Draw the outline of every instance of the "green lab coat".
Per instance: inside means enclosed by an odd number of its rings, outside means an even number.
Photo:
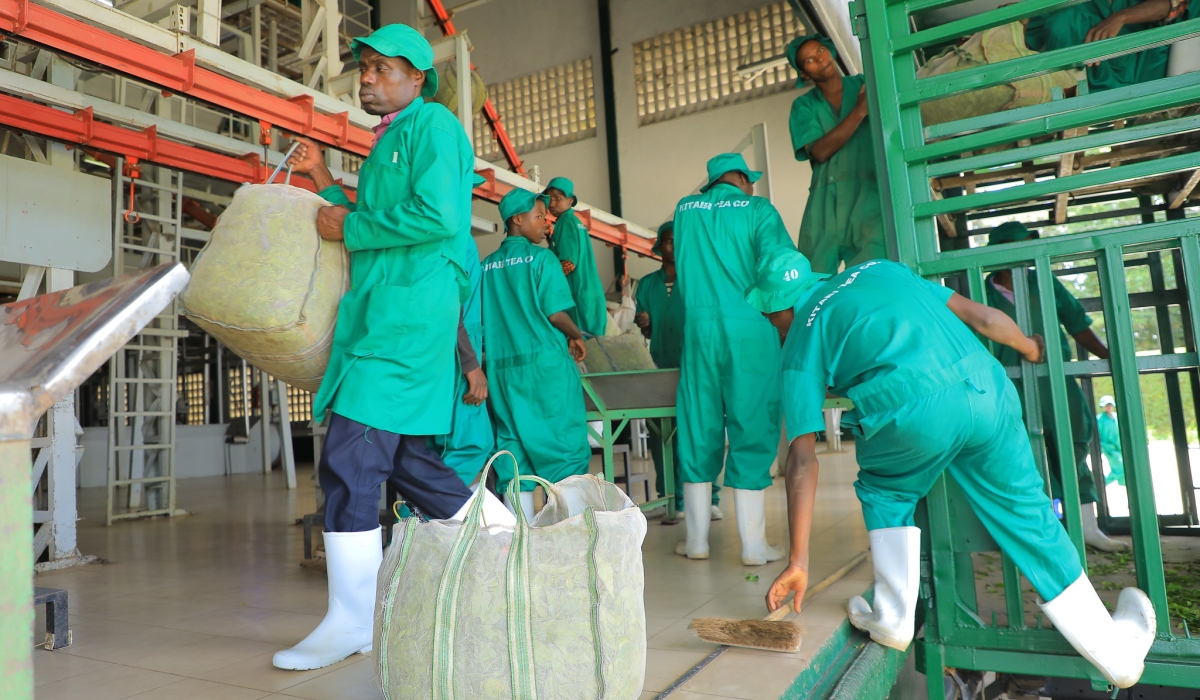
[[[682,351],[685,308],[676,284],[673,290],[668,291],[665,270],[660,269],[645,276],[639,281],[636,292],[636,312],[646,312],[651,320],[650,352],[657,368],[679,368]],[[651,429],[649,440],[658,486],[665,483],[663,467],[663,440],[659,434]],[[676,509],[682,509],[683,501],[680,461],[678,453],[678,431],[671,440],[674,456]],[[714,483],[712,491],[712,504],[718,504],[720,486]]]
[[[456,370],[456,379],[451,430],[448,434],[430,437],[431,447],[440,454],[444,462],[470,485],[494,451],[495,439],[486,403],[473,407],[462,402],[469,386],[459,364]],[[456,257],[465,268],[470,287],[470,295],[462,307],[464,327],[479,363],[483,362],[483,341],[481,299],[482,269],[477,246],[471,233],[469,219],[451,241]]]
[[[777,250],[794,247],[777,209],[765,198],[748,196],[732,184],[720,183],[697,195],[686,197],[677,205],[674,221],[678,292],[687,308],[677,402],[680,462],[684,483],[715,482],[724,465],[726,486],[749,490],[764,490],[771,482],[769,471],[777,452],[780,430],[778,333],[760,313],[745,301],[745,291],[755,283],[757,261]],[[728,433],[728,459],[724,458]]]
[[[1086,407],[1085,399],[1079,383],[1073,377],[1066,377],[1066,386],[1071,432],[1074,448],[1073,460],[1082,504],[1097,502],[1097,495],[1094,477],[1086,459],[1095,428],[1091,412]],[[1059,322],[1067,332],[1060,330],[1058,338],[1064,362],[1075,357],[1067,333],[1074,335],[1086,330],[1092,322],[1080,303],[1056,278],[1054,284],[1055,304]],[[1039,396],[1046,449],[1050,464],[1051,488],[1054,498],[1062,498],[1061,471],[1053,419],[1054,412],[1048,381],[1044,380],[1039,383]],[[985,281],[987,304],[1002,311],[1016,321],[1016,307],[994,285],[994,275],[989,275]],[[1034,278],[1029,275],[1032,332],[1041,332],[1042,326],[1040,294]],[[1020,366],[1021,356],[1014,349],[995,343],[995,357],[1006,367]]]
[[[1051,600],[1082,574],[1078,555],[1054,515],[1021,421],[1021,407],[1002,367],[946,305],[953,291],[918,277],[903,264],[873,260],[843,272],[818,286],[794,306],[795,316],[782,351],[783,397],[789,439],[825,429],[822,409],[827,390],[851,399],[856,407],[842,418],[854,433],[859,473],[855,486],[868,530],[913,526],[916,504],[947,471],[963,490],[976,516],[1044,599]]]
[[[573,263],[576,267],[567,277],[574,305],[568,312],[571,318],[584,333],[596,336],[603,336],[607,329],[607,306],[589,235],[573,210],[569,209],[556,220],[553,233],[548,243],[550,249],[560,261]]]
[[[568,351],[565,337],[549,322],[549,317],[574,306],[560,263],[549,250],[534,245],[523,237],[511,235],[483,263],[483,306],[484,342],[489,380],[489,399],[495,420],[497,449],[513,452],[523,474],[532,474],[556,483],[570,475],[587,473],[591,452],[588,441],[583,392],[577,366]],[[511,463],[497,460],[498,488],[504,490],[513,477]],[[537,485],[525,481],[521,490],[532,491]]]
[[[1090,0],[1082,3],[1063,8],[1048,14],[1030,18],[1025,31],[1026,43],[1030,49],[1041,52],[1082,45],[1089,30],[1114,13],[1140,4],[1141,0]],[[1166,77],[1170,47],[1168,45],[1147,49],[1140,52],[1114,57],[1087,68],[1088,86],[1091,91],[1114,89]],[[1119,35],[1151,28],[1153,24],[1124,25]],[[1200,3],[1192,2],[1182,19],[1190,19],[1200,15]]]
[[[1125,486],[1125,477],[1117,417],[1104,411],[1096,415],[1099,439],[1102,451],[1109,463],[1110,473],[1105,480],[1105,484],[1115,482],[1120,486]]]
[[[340,302],[330,363],[314,404],[314,415],[323,416],[327,408],[373,428],[406,435],[432,435],[449,433],[453,410],[456,364],[454,351],[460,304],[467,294],[466,277],[448,241],[470,223],[474,158],[472,149],[456,117],[439,104],[427,104],[418,98],[391,123],[360,169],[356,204],[349,201],[340,186],[331,186],[320,193],[327,201],[351,209],[344,222],[344,245],[350,253],[351,287]]]
[[[809,259],[814,272],[836,273],[843,260],[848,268],[871,259],[887,259],[880,195],[876,177],[875,159],[868,118],[861,123],[847,142],[828,161],[821,163],[812,162],[810,190],[799,233],[798,249]],[[835,111],[818,88],[814,88],[794,100],[788,120],[795,157],[799,161],[810,160],[808,147],[841,123],[852,111],[865,78],[860,75],[843,77],[843,96],[839,111]]]

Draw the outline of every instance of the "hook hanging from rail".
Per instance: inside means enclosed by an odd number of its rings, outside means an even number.
[[[141,219],[140,214],[134,211],[135,207],[135,181],[141,177],[140,169],[137,158],[130,157],[125,163],[123,169],[123,173],[129,180],[129,208],[125,211],[123,218],[127,223],[134,224],[138,223]]]

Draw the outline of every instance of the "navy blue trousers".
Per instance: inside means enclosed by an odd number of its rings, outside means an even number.
[[[378,506],[382,485],[386,480],[395,487],[402,499],[414,505],[430,519],[445,519],[455,515],[473,493],[428,445],[427,437],[401,435],[373,428],[332,412],[320,462],[319,481],[326,498],[325,530],[332,532],[366,532],[380,526]]]

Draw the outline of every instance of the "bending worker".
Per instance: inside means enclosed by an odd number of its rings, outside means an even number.
[[[1084,540],[1088,545],[1104,551],[1125,551],[1130,547],[1127,543],[1111,539],[1098,528],[1096,511],[1097,493],[1095,479],[1086,459],[1096,426],[1078,381],[1072,377],[1065,377],[1073,450],[1070,460],[1080,495]],[[1059,340],[1064,361],[1070,361],[1074,356],[1068,334],[1099,359],[1109,359],[1109,351],[1090,326],[1092,321],[1076,298],[1055,277],[1053,290],[1057,317],[1065,332],[1060,332]],[[1063,462],[1057,446],[1053,406],[1048,378],[1039,382],[1039,401],[1053,498],[1062,499]],[[990,274],[985,281],[988,306],[1003,311],[1010,319],[1017,320],[1011,270],[1003,269]],[[988,245],[997,245],[1039,237],[1019,222],[1006,222],[995,228],[989,235]],[[1040,295],[1035,278],[1031,274],[1029,288],[1032,328],[1042,328]],[[996,358],[1006,367],[1020,366],[1021,356],[1008,346],[996,345],[994,351]]]
[[[798,612],[808,582],[809,540],[818,480],[815,434],[825,427],[821,410],[827,391],[852,399],[856,408],[842,422],[852,424],[860,470],[855,485],[866,523],[875,571],[874,604],[856,596],[849,603],[849,620],[881,644],[905,651],[913,638],[919,585],[920,531],[914,524],[915,507],[945,470],[959,483],[977,517],[1046,602],[1040,606],[1057,630],[1112,683],[1124,689],[1137,682],[1156,632],[1154,609],[1144,592],[1128,587],[1120,595],[1116,613],[1111,618],[1080,565],[1079,556],[1053,514],[1024,429],[1015,390],[1002,367],[971,331],[1010,347],[1031,361],[1041,361],[1045,349],[1040,337],[1026,337],[1008,316],[914,275],[906,266],[888,261],[870,261],[830,278],[812,273],[803,255],[783,250],[761,262],[756,285],[746,296],[786,337],[783,352],[783,391],[789,446],[787,470],[788,509],[792,545],[789,565],[774,581],[767,596],[768,609],[777,610],[791,591]]]
[[[744,299],[745,290],[754,283],[755,261],[780,249],[795,250],[778,212],[768,199],[753,196],[753,184],[762,174],[750,170],[740,154],[722,153],[707,162],[708,179],[700,194],[681,199],[674,218],[678,284],[686,310],[677,405],[680,456],[687,535],[675,552],[693,559],[708,559],[711,488],[724,466],[726,486],[733,489],[737,526],[741,538],[743,564],[753,566],[780,559],[783,554],[766,543],[764,490],[771,484],[770,468],[776,457],[780,434],[779,367],[779,338],[770,326]]]
[[[662,268],[641,278],[636,289],[636,309],[635,322],[650,341],[650,354],[656,366],[661,369],[679,368],[682,351],[685,309],[681,296],[676,289],[676,269],[674,251],[674,221],[668,221],[661,225],[652,252],[661,256]],[[665,483],[663,459],[663,438],[651,429],[649,442],[656,473],[656,484],[661,497]],[[670,439],[674,466],[675,510],[682,511],[684,502],[678,448],[678,432]],[[719,508],[719,486],[713,482],[711,498],[711,520],[722,520],[723,515]]]
[[[1098,431],[1101,449],[1109,465],[1110,473],[1106,476],[1105,483],[1116,483],[1121,486],[1125,486],[1125,478],[1117,416],[1113,397],[1109,395],[1101,396],[1099,403],[1101,413],[1097,415]]]
[[[788,60],[799,73],[801,81],[813,81],[814,87],[793,101],[789,123],[795,158],[799,161],[809,160],[812,165],[810,191],[800,227],[798,249],[812,261],[813,270],[836,273],[841,263],[851,266],[870,260],[887,258],[880,195],[876,178],[875,158],[869,129],[864,77],[860,75],[842,77],[835,62],[836,50],[828,38],[817,33],[791,40],[785,49]]]
[[[549,244],[550,249],[561,263],[561,268],[568,281],[574,305],[568,312],[573,323],[585,333],[595,336],[605,336],[608,320],[607,306],[589,235],[572,208],[578,201],[574,194],[574,182],[564,177],[554,177],[542,193],[549,197],[548,211],[557,218]]]
[[[351,288],[340,301],[330,363],[312,407],[315,417],[332,408],[319,470],[320,484],[326,496],[325,543],[329,589],[328,613],[316,629],[295,647],[274,654],[274,666],[300,670],[320,668],[371,648],[377,571],[383,557],[378,505],[382,482],[390,481],[407,502],[432,519],[461,518],[472,491],[428,445],[428,436],[449,433],[455,397],[455,343],[460,314],[459,272],[449,241],[470,227],[473,151],[456,117],[442,106],[422,100],[437,90],[431,45],[412,28],[394,23],[350,44],[361,69],[359,94],[364,110],[383,116],[374,145],[360,172],[357,204],[350,202],[325,165],[319,147],[305,138],[288,163],[298,172],[308,174],[330,206],[319,209],[315,226],[323,240],[342,241],[350,254]],[[486,493],[489,523],[515,522],[498,500]]]
[[[496,424],[497,448],[511,451],[522,471],[555,483],[571,475],[586,474],[591,458],[582,385],[576,364],[586,356],[582,334],[567,312],[574,304],[561,268],[550,251],[539,246],[548,233],[546,197],[518,188],[507,193],[498,205],[507,234],[499,249],[483,261],[483,311],[485,348],[491,381],[490,401]],[[521,506],[527,518],[533,517],[533,482],[521,483]],[[506,460],[499,460],[497,489],[503,492],[514,475]]]

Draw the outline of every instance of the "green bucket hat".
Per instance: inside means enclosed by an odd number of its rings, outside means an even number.
[[[351,42],[350,47],[355,60],[359,60],[363,46],[368,46],[385,56],[406,58],[416,69],[426,71],[426,80],[421,93],[421,97],[431,97],[437,93],[439,84],[438,72],[433,67],[433,51],[431,45],[418,31],[404,24],[391,24],[380,28],[368,36],[355,38]]]
[[[1011,221],[1002,224],[996,227],[989,233],[988,240],[988,245],[1000,244],[1020,241],[1032,238],[1039,238],[1038,232],[1031,232],[1023,223]]]
[[[530,211],[534,208],[536,201],[541,200],[543,204],[548,206],[549,196],[518,188],[511,191],[502,198],[498,205],[500,214],[507,231],[507,223],[510,218]]]
[[[762,258],[759,262],[754,286],[747,290],[745,297],[749,304],[762,313],[772,313],[794,307],[804,299],[821,281],[827,279],[832,275],[813,272],[809,261],[804,255],[793,249],[782,249],[777,252]]]
[[[701,192],[705,192],[713,186],[717,179],[726,173],[736,171],[746,174],[752,184],[758,181],[763,176],[761,172],[751,170],[740,153],[723,153],[714,157],[707,162],[708,182],[701,188]]]
[[[829,38],[822,34],[818,33],[814,33],[799,37],[790,41],[785,48],[785,54],[790,65],[798,72],[801,72],[798,64],[798,51],[803,44],[809,41],[816,40],[823,44],[830,53],[832,58],[836,59],[838,55],[837,49]],[[807,81],[801,76],[797,81],[796,86],[800,87]]]
[[[548,189],[557,189],[563,193],[566,197],[572,199],[573,207],[578,201],[574,193],[574,187],[573,183],[570,179],[563,177],[553,177],[543,191],[543,194],[548,194]]]
[[[664,233],[669,231],[673,232],[674,224],[673,220],[670,220],[660,225],[657,230],[657,237],[651,251],[652,253],[661,255],[660,244],[661,239]]]

